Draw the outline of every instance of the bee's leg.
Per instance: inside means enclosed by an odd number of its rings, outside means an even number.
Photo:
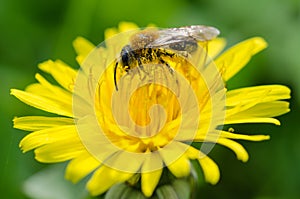
[[[169,71],[173,76],[174,74],[174,69],[166,62],[161,58],[163,57],[159,57],[159,60],[160,62],[168,67]],[[163,52],[162,55],[166,56],[172,59],[173,57],[174,59],[174,55],[176,58],[176,54],[174,53],[167,52]]]
[[[139,67],[137,67],[141,70],[138,70],[138,71],[140,78],[142,81],[145,80],[147,74],[148,76],[149,74],[145,69],[140,58],[138,57],[137,59]],[[142,70],[143,73],[141,73]]]
[[[148,74],[147,70],[146,72],[140,58],[137,58],[138,64],[140,69],[146,74]]]
[[[167,66],[168,69],[171,74],[174,75],[174,71],[172,67],[160,57],[159,59],[160,63],[166,66]]]
[[[141,61],[139,57],[137,58],[138,64],[138,73],[140,77],[140,79],[142,79],[141,72],[140,70],[144,71],[144,68]]]
[[[170,73],[175,79],[175,80],[177,87],[178,91],[177,94],[179,97],[180,91],[179,86],[179,82],[176,74],[173,68],[165,61],[160,57],[159,56],[159,60],[161,63],[162,64],[166,66],[167,66],[168,69]],[[172,56],[173,58],[173,55]]]
[[[160,57],[158,57],[158,64],[160,65],[153,67],[152,75],[153,73],[153,79],[155,83],[158,80],[161,84],[162,82],[160,81],[165,81],[166,85],[170,84],[169,83],[169,81],[167,81],[171,78],[168,78],[168,73],[170,72],[169,67],[168,67],[166,62]]]
[[[137,58],[139,69],[140,69],[144,72],[145,72],[144,69],[143,65],[140,58],[139,57]]]
[[[118,91],[117,80],[116,79],[116,75],[118,63],[120,61],[117,61],[114,68],[114,82],[116,90],[117,91]]]

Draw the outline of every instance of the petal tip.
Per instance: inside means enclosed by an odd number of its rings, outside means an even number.
[[[266,40],[264,38],[260,37],[255,37],[253,38],[255,43],[256,45],[257,43],[257,45],[262,47],[265,48],[269,45],[268,44]]]
[[[17,89],[10,89],[10,95],[15,96],[15,91],[16,93]]]

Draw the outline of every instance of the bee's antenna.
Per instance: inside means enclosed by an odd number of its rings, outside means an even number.
[[[118,87],[117,84],[116,75],[118,63],[118,61],[117,61],[114,68],[114,82],[116,90],[117,91],[118,91]]]

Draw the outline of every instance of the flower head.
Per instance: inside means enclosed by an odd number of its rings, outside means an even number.
[[[289,103],[281,100],[290,99],[290,91],[286,86],[275,85],[249,87],[226,91],[226,82],[246,65],[252,56],[264,49],[267,45],[263,38],[255,37],[244,41],[230,48],[222,54],[217,56],[225,45],[225,40],[220,38],[199,43],[199,50],[191,57],[179,55],[163,56],[163,62],[148,62],[142,58],[143,68],[135,67],[128,71],[118,68],[117,75],[119,90],[116,90],[113,75],[116,62],[116,56],[126,44],[133,32],[119,33],[137,28],[133,23],[120,23],[119,29],[108,29],[105,33],[107,39],[104,45],[96,47],[88,41],[80,37],[73,42],[78,55],[76,59],[81,66],[81,70],[75,70],[59,60],[42,62],[39,66],[41,70],[52,75],[59,85],[52,84],[39,74],[35,75],[38,83],[30,85],[24,91],[12,89],[10,93],[25,103],[34,107],[58,115],[54,117],[32,116],[14,118],[14,127],[31,132],[19,143],[23,152],[34,150],[36,159],[41,162],[53,163],[71,160],[66,168],[66,178],[76,183],[89,174],[94,173],[87,184],[87,188],[92,195],[102,194],[115,184],[127,181],[141,184],[141,189],[145,196],[150,197],[158,184],[165,166],[176,178],[188,176],[191,171],[190,160],[197,160],[201,166],[206,181],[215,185],[220,177],[219,169],[216,163],[206,155],[212,147],[204,143],[216,143],[227,147],[234,151],[238,159],[244,162],[248,161],[248,155],[244,147],[234,140],[259,141],[269,139],[269,135],[245,135],[233,132],[232,128],[222,129],[223,124],[228,125],[242,123],[266,123],[281,124],[274,117],[289,112]],[[197,142],[202,143],[201,149],[190,145]],[[172,55],[172,51],[161,51],[157,53]]]

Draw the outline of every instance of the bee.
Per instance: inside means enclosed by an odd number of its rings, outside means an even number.
[[[118,91],[117,80],[117,69],[119,64],[125,72],[129,72],[132,68],[137,67],[143,70],[143,65],[149,63],[153,63],[162,64],[168,67],[169,71],[173,74],[173,69],[169,65],[164,59],[164,57],[168,57],[172,58],[175,56],[180,55],[187,56],[194,52],[198,49],[198,41],[208,41],[213,39],[219,35],[219,30],[213,27],[200,25],[195,25],[191,26],[188,26],[176,28],[170,28],[158,30],[159,29],[148,29],[142,30],[132,35],[129,40],[129,44],[125,45],[121,50],[119,59],[116,62],[114,69],[114,81],[116,90]]]

